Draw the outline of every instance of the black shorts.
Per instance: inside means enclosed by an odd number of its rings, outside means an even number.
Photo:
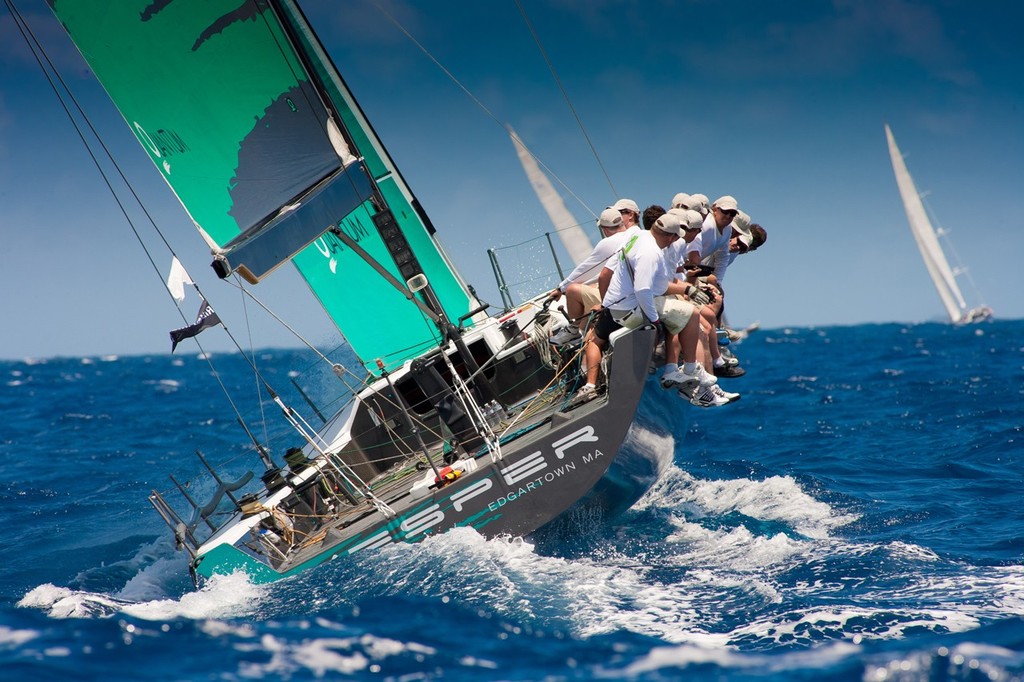
[[[607,341],[612,333],[624,326],[615,321],[609,308],[603,308],[599,314],[594,329],[595,334],[597,338],[603,341]]]

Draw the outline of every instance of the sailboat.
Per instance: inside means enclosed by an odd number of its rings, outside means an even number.
[[[242,570],[255,582],[271,582],[334,559],[400,542],[414,542],[465,525],[489,537],[529,535],[599,489],[631,427],[646,380],[656,332],[648,327],[618,333],[606,358],[606,390],[596,400],[572,401],[578,370],[570,354],[548,344],[550,321],[543,293],[492,316],[464,282],[439,244],[436,231],[340,76],[297,4],[291,0],[121,0],[50,0],[51,8],[209,247],[218,276],[257,286],[283,265],[293,263],[359,359],[359,372],[335,364],[335,373],[359,382],[348,403],[316,429],[257,373],[294,432],[296,445],[276,454],[252,438],[262,473],[225,478],[200,455],[213,477],[208,501],[195,500],[197,485],[175,484],[184,502],[167,500],[174,491],[150,493],[149,500],[170,528],[195,581]]]
[[[950,265],[939,241],[939,235],[930,220],[890,129],[886,123],[885,130],[891,160],[900,194],[914,238],[933,283],[936,288],[951,323],[959,325],[983,321],[991,318],[993,313],[990,307],[983,305],[968,307],[955,276],[963,272],[962,268],[956,271]]]

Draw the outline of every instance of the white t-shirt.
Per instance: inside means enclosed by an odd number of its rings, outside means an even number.
[[[603,268],[610,258],[614,257],[621,246],[634,235],[640,233],[640,228],[633,226],[623,231],[613,234],[599,241],[589,256],[577,265],[571,273],[558,285],[558,289],[564,292],[568,285],[574,282],[588,282],[595,281]]]
[[[730,262],[729,243],[732,232],[731,224],[726,226],[720,233],[717,228],[713,212],[705,218],[701,234],[701,263],[714,267],[714,273],[721,284],[724,280],[725,272]]]
[[[685,263],[690,253],[695,252],[700,255],[702,246],[701,235],[699,234],[690,242],[686,242],[682,237],[665,249],[665,257],[670,263],[674,263],[676,268]]]
[[[612,310],[631,310],[639,305],[648,321],[658,321],[659,317],[653,297],[663,295],[675,275],[675,266],[670,264],[663,250],[649,232],[641,231],[622,246],[623,257],[619,259],[604,299],[601,305]]]

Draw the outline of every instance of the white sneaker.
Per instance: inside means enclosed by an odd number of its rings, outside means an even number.
[[[572,325],[562,327],[562,328],[550,338],[550,342],[556,345],[565,345],[580,340],[582,336],[578,328]]]
[[[690,400],[691,404],[700,407],[719,407],[730,403],[729,399],[716,394],[714,390],[715,386],[708,386],[696,391],[694,395]]]
[[[695,376],[699,379],[699,382],[702,387],[710,386],[716,384],[718,380],[715,375],[707,372],[699,362],[696,366]]]
[[[589,384],[584,384],[571,399],[570,404],[574,405],[578,405],[592,400],[598,396],[596,386]]]
[[[710,386],[710,390],[720,397],[726,398],[729,402],[733,402],[740,399],[741,395],[740,393],[730,392],[723,390],[718,384]]]
[[[698,374],[688,374],[683,371],[682,366],[674,371],[663,374],[660,380],[661,386],[665,389],[677,388],[681,390],[691,390],[695,388],[701,383]]]

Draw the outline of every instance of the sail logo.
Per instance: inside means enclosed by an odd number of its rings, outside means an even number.
[[[138,122],[133,122],[133,127],[139,140],[147,147],[152,154],[158,158],[164,159],[191,151],[190,147],[178,133],[172,130],[160,129],[151,134],[144,129]]]
[[[328,266],[332,274],[336,274],[338,263],[337,254],[344,251],[345,247],[341,240],[330,229],[313,242],[315,247],[328,261]],[[349,215],[337,223],[337,228],[342,231],[354,241],[358,243],[370,235],[369,230],[355,217]]]

